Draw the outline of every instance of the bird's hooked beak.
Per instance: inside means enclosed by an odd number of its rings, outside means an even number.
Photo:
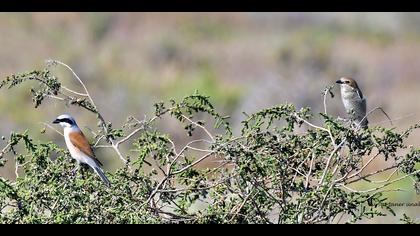
[[[340,80],[337,80],[336,83],[338,84],[342,84],[344,83]]]
[[[60,120],[56,119],[51,123],[56,124],[60,123]]]

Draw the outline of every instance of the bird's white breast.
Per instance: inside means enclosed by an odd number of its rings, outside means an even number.
[[[70,138],[69,134],[73,132],[81,132],[79,128],[77,127],[67,127],[65,128],[64,129],[64,136],[66,145],[69,151],[71,156],[79,162],[86,163],[86,155],[73,145],[70,139]]]
[[[361,100],[356,90],[353,89],[346,86],[342,86],[341,89],[342,101],[344,105],[347,112],[348,112],[352,109],[355,109],[355,106],[357,106],[357,104],[362,102],[362,98]]]
[[[357,90],[347,86],[342,86],[341,89],[342,101],[347,113],[354,112],[354,117],[357,121],[361,122],[363,118],[364,119],[364,123],[367,123],[367,119],[365,119],[364,118],[366,114],[366,99],[364,98],[361,99],[357,91]]]

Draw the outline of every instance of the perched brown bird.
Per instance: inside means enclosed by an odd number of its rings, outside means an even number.
[[[88,141],[76,123],[74,118],[67,114],[63,114],[56,118],[53,123],[61,125],[64,129],[64,134],[65,142],[70,153],[72,158],[76,160],[78,164],[83,163],[88,165],[96,172],[107,187],[110,187],[110,182],[106,176],[101,168],[102,164],[96,157]]]
[[[356,126],[361,128],[366,129],[368,125],[368,121],[366,115],[366,99],[363,95],[355,80],[351,78],[347,77],[343,77],[336,81],[336,83],[340,84],[342,101],[344,105],[346,112],[350,115]]]

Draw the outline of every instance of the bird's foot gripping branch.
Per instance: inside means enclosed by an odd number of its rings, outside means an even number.
[[[373,126],[363,130],[349,128],[340,121],[322,112],[323,123],[317,125],[311,122],[312,113],[308,108],[297,110],[291,103],[265,109],[245,116],[240,134],[233,134],[228,119],[215,111],[210,98],[196,93],[178,101],[162,102],[155,104],[155,114],[149,119],[140,120],[131,115],[121,128],[116,128],[103,117],[84,83],[71,68],[60,62],[53,61],[49,64],[65,66],[71,71],[83,90],[79,93],[64,86],[65,82],[57,77],[48,69],[13,75],[5,79],[0,86],[4,88],[17,88],[24,83],[35,83],[31,93],[36,108],[43,104],[44,99],[55,99],[68,105],[80,107],[80,112],[91,112],[97,115],[98,125],[92,145],[96,149],[101,148],[123,164],[121,168],[106,173],[111,183],[111,188],[106,188],[92,171],[86,171],[81,175],[72,173],[76,165],[66,150],[51,141],[47,142],[31,139],[35,132],[11,133],[0,153],[0,166],[15,166],[16,179],[0,178],[0,223],[179,223],[332,223],[353,222],[378,216],[395,214],[392,206],[387,203],[387,193],[402,190],[395,185],[408,178],[413,182],[412,191],[420,176],[417,166],[420,161],[420,149],[404,145],[407,136],[420,126],[415,125],[402,132]],[[158,123],[176,119],[185,130],[189,142],[180,144],[170,135],[158,129]],[[372,168],[372,163],[379,158],[389,165]],[[413,222],[408,216],[403,215],[404,222]],[[295,130],[299,127],[306,128],[304,132]]]

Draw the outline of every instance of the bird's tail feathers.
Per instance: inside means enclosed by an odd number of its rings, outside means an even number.
[[[363,120],[358,120],[356,123],[357,126],[365,130],[366,129],[368,128],[368,124],[369,124],[368,120],[365,118],[361,119]]]
[[[111,186],[110,182],[106,176],[105,175],[103,171],[100,167],[94,167],[95,172],[99,175],[101,179],[105,184],[108,188],[109,187]]]

